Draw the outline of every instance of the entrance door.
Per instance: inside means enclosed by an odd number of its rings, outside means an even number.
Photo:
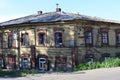
[[[41,71],[45,71],[46,59],[47,58],[39,58],[39,68]]]

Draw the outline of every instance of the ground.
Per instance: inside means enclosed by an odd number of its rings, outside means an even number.
[[[66,73],[55,72],[53,73],[41,73],[43,74],[39,73],[41,74],[28,75],[24,77],[6,77],[8,76],[4,77],[1,77],[0,80],[120,80],[120,76],[119,78],[120,72],[120,67],[115,67],[117,68],[109,68],[99,69],[89,70],[81,71]]]

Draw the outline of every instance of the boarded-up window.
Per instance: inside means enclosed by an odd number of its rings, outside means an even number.
[[[66,68],[67,61],[67,57],[63,56],[56,56],[55,58],[55,62],[56,68]]]

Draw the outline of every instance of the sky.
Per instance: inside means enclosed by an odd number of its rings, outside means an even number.
[[[43,11],[43,13],[47,12],[51,12],[55,11],[56,7],[56,5],[58,2],[60,9],[61,7],[62,11],[66,12],[77,13],[84,15],[93,16],[93,17],[95,16],[100,17],[106,19],[116,20],[120,21],[120,0],[0,0],[0,22],[9,21],[7,20],[15,19],[20,17],[29,16],[27,15],[37,14],[37,11]]]

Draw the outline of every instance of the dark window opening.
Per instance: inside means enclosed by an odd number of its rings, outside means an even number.
[[[62,42],[63,37],[62,39],[62,33],[55,33],[55,45],[58,46],[62,46],[63,44],[63,40]]]
[[[24,35],[22,32],[21,37],[21,45],[24,46],[28,46],[29,44],[29,38],[28,33],[24,33]]]
[[[38,42],[39,45],[45,45],[46,41],[46,37],[45,33],[39,33],[38,36],[39,40],[38,38],[39,41]]]
[[[22,68],[24,69],[28,69],[29,67],[29,62],[28,58],[22,58]]]

